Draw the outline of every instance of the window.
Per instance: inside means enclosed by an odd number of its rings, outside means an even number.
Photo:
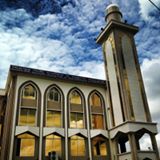
[[[101,101],[99,96],[98,96],[96,93],[92,95],[90,101],[91,106],[96,107],[101,107],[99,108],[103,107],[101,105]]]
[[[62,104],[60,91],[55,87],[50,88],[47,92],[46,97],[47,95],[46,108],[46,124],[45,122],[46,127],[62,127]]]
[[[107,156],[108,152],[107,154],[107,146],[106,139],[105,138],[98,136],[100,137],[95,137],[92,141],[93,155],[96,156]]]
[[[81,98],[78,92],[77,91],[73,91],[71,94],[70,101],[70,103],[74,105],[75,104],[76,104],[79,105],[77,104],[81,105]]]
[[[36,115],[36,110],[33,109],[21,108],[20,113],[19,121],[19,125],[23,126],[27,125],[28,126],[35,126],[36,122],[36,117],[35,119]]]
[[[46,136],[45,143],[45,156],[48,156],[49,154],[49,152],[54,152],[52,151],[56,152],[60,157],[62,153],[62,138],[60,136],[53,134]]]
[[[82,123],[84,123],[83,118],[83,113],[71,113],[70,123],[70,127],[73,128],[84,128],[84,124]]]
[[[52,126],[57,127],[61,127],[61,112],[57,111],[48,110],[47,112],[46,125],[47,127],[51,126],[52,128]]]
[[[69,96],[70,112],[70,128],[83,128],[85,127],[84,120],[84,109],[82,101],[82,98],[80,94],[77,90],[73,90],[70,94]]]
[[[86,151],[85,143],[85,139],[83,137],[75,135],[76,136],[72,136],[70,140],[70,145],[71,149],[70,147],[71,152],[70,150],[71,156],[85,156],[86,155],[85,151]]]
[[[95,92],[93,93],[92,93],[89,99],[89,102],[91,114],[91,128],[94,129],[105,129],[105,122],[104,111],[104,107],[101,99],[102,99],[99,95],[99,94]]]
[[[36,99],[36,93],[32,85],[28,85],[24,87],[23,92],[23,98],[30,99]]]
[[[35,155],[35,136],[34,136],[30,134],[27,133],[20,135],[17,137],[16,156],[23,157],[34,157]]]
[[[48,99],[49,101],[53,101],[57,102],[60,101],[60,95],[57,89],[56,88],[52,88],[49,92],[48,95]]]
[[[104,129],[103,119],[103,115],[93,114],[92,115],[92,128],[95,129]]]
[[[38,98],[37,98],[38,96],[36,88],[32,84],[28,84],[23,87],[22,87],[20,99],[19,108],[19,114],[18,125],[23,126],[36,126],[37,124],[37,115]]]

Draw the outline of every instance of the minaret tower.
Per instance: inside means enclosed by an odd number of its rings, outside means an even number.
[[[105,67],[106,76],[108,89],[108,97],[110,104],[108,111],[111,121],[109,125],[110,144],[111,150],[112,160],[143,160],[147,159],[156,160],[159,158],[157,145],[155,137],[157,130],[156,123],[152,123],[150,112],[149,110],[145,92],[139,63],[134,39],[134,35],[138,32],[138,27],[124,23],[122,19],[122,14],[116,4],[112,4],[107,7],[105,21],[106,19],[107,25],[100,34],[97,39],[97,43],[101,44],[103,48]],[[150,150],[145,151],[141,149],[139,141],[144,134],[147,134],[150,138],[152,146]]]

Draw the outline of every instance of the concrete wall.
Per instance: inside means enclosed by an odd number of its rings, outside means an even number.
[[[122,38],[122,47],[124,58],[125,63],[126,67],[127,75],[129,83],[129,85],[131,96],[132,103],[133,107],[134,115],[136,121],[141,121],[145,122],[146,120],[145,112],[144,107],[144,106],[142,98],[141,89],[140,91],[140,86],[138,78],[138,74],[136,69],[136,65],[135,63],[133,49],[131,41],[129,37],[125,35]]]
[[[118,85],[117,72],[115,66],[116,65],[114,59],[113,52],[115,52],[114,49],[114,47],[112,43],[110,42],[114,39],[112,38],[112,40],[107,40],[105,44],[105,53],[107,64],[107,70],[108,78],[110,86],[111,98],[113,110],[113,114],[115,123],[115,127],[116,126],[122,123],[123,123],[122,112],[122,111],[119,92]],[[112,36],[113,36],[112,34],[111,38]]]

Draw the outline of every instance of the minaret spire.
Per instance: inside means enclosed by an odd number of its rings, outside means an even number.
[[[112,120],[110,126],[110,136],[112,140],[111,143],[112,148],[111,152],[112,158],[115,157],[118,159],[130,159],[134,160],[145,159],[145,158],[157,160],[159,159],[157,144],[155,138],[155,134],[157,133],[157,129],[156,124],[152,122],[148,105],[145,92],[139,63],[134,39],[134,35],[139,31],[138,27],[124,23],[122,18],[122,14],[119,9],[118,5],[114,4],[110,4],[106,9],[106,14],[105,19],[107,23],[105,28],[99,35],[97,39],[97,43],[101,44],[103,48],[104,59],[105,65],[105,70],[107,82],[108,90],[109,91],[108,98],[110,102],[109,111],[110,116]],[[152,142],[153,152],[149,151],[143,152],[140,148],[139,141],[144,134],[148,134]],[[126,145],[128,142],[130,147],[130,151]]]

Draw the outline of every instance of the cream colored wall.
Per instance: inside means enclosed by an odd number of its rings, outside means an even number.
[[[122,112],[120,100],[120,97],[118,88],[117,75],[115,67],[114,59],[113,54],[113,48],[110,41],[108,40],[107,39],[105,46],[105,54],[107,63],[108,75],[110,86],[112,101],[111,99],[113,107],[113,111],[115,123],[116,126],[122,123],[123,123]]]
[[[144,111],[144,106],[142,98],[142,95],[140,90],[140,86],[138,78],[138,74],[136,69],[136,65],[135,65],[133,49],[130,38],[125,35],[122,38],[122,46],[126,68],[129,84],[133,107],[135,119],[137,121],[146,121],[145,110]]]

